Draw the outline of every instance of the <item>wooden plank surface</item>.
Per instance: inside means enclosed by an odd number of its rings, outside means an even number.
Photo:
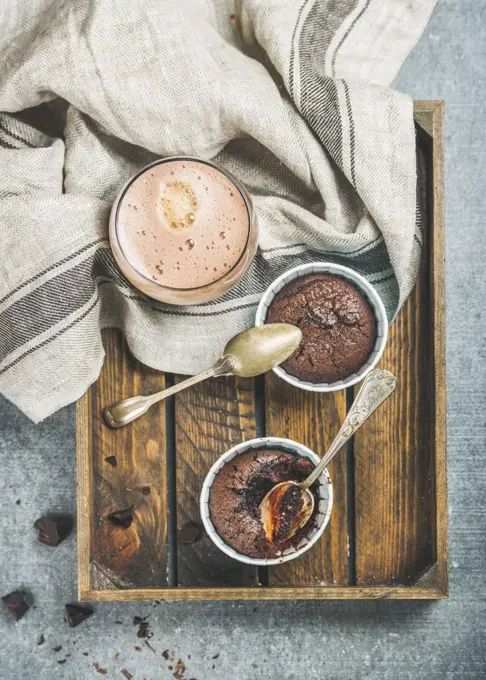
[[[106,587],[162,587],[167,584],[166,575],[167,556],[166,551],[167,516],[165,412],[164,403],[151,409],[150,417],[142,418],[124,428],[112,430],[106,427],[101,416],[103,407],[117,400],[141,393],[149,393],[162,389],[165,385],[164,375],[141,364],[132,357],[127,348],[121,332],[111,329],[103,332],[106,357],[98,382],[84,395],[78,415],[82,409],[87,415],[87,421],[78,419],[78,428],[84,428],[87,450],[92,466],[90,503],[92,526],[81,525],[79,540],[90,544],[91,588],[101,583]],[[108,514],[133,505],[133,522],[129,528],[117,526],[108,519]],[[105,460],[111,457],[116,458],[116,467]]]
[[[199,496],[205,476],[216,459],[237,443],[255,437],[255,400],[253,380],[227,377],[223,377],[202,383],[180,393],[175,398],[176,470],[177,521],[178,533],[191,521],[201,528],[202,538],[194,543],[177,542],[178,584],[183,586],[257,585],[257,569],[231,559],[219,550],[202,529],[199,506]]]
[[[337,433],[346,413],[346,392],[320,394],[297,389],[281,380],[272,373],[266,376],[266,436],[277,436],[292,439],[303,444],[321,456]],[[334,503],[330,522],[320,541],[305,554],[293,561],[269,568],[269,585],[344,585],[348,583],[347,481],[346,462],[346,451],[342,451],[331,463],[329,469],[333,485]]]
[[[355,435],[354,450],[355,474],[356,540],[356,576],[358,585],[412,584],[434,560],[432,545],[432,525],[433,501],[431,483],[433,456],[432,440],[433,406],[431,399],[431,347],[427,324],[429,310],[425,280],[428,268],[424,261],[418,284],[390,329],[388,343],[380,365],[394,373],[399,381],[396,391]]]

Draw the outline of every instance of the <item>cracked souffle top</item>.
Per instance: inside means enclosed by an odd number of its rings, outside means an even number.
[[[209,499],[210,516],[215,529],[223,540],[238,552],[253,558],[276,558],[290,546],[296,546],[314,527],[319,503],[317,482],[310,487],[316,501],[313,515],[307,524],[288,540],[279,544],[270,543],[265,536],[264,527],[260,517],[260,504],[267,492],[279,482],[291,480],[302,481],[313,471],[314,465],[310,459],[283,450],[261,448],[248,451],[237,456],[223,466],[217,474],[212,484]]]
[[[356,372],[366,362],[374,348],[376,337],[376,319],[372,307],[358,288],[348,280],[332,274],[318,273],[300,277],[292,281],[280,291],[270,305],[266,319],[267,323],[285,322],[298,326],[302,332],[302,342],[294,354],[282,364],[285,371],[303,381],[315,383],[332,383],[346,378]]]

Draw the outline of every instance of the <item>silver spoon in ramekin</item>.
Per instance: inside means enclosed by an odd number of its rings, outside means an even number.
[[[393,392],[396,388],[397,378],[390,372],[383,369],[374,369],[367,375],[337,435],[327,452],[309,476],[301,482],[289,481],[280,482],[270,489],[261,502],[260,507],[261,517],[267,539],[273,543],[284,543],[308,522],[314,510],[315,499],[310,487],[320,476],[331,460],[358,429]]]

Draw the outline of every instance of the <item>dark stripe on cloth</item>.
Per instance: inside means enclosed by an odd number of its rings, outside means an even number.
[[[46,339],[38,345],[29,349],[9,364],[0,370],[0,376],[21,361],[26,357],[41,348],[47,345],[62,335],[84,319],[92,311],[99,301],[99,293],[95,300],[85,312],[78,318],[73,321],[67,326],[59,331],[51,337]]]
[[[300,110],[314,132],[338,165],[342,169],[342,125],[337,84],[333,79],[325,75],[325,63],[323,58],[337,30],[345,18],[355,7],[357,0],[328,0],[324,2],[315,2],[304,22],[299,40],[300,88]]]
[[[51,265],[21,284],[11,291],[0,300],[0,304],[2,304],[12,296],[23,288],[41,277],[47,273],[59,267],[73,259],[92,247],[104,241],[108,243],[108,237],[102,237],[90,243],[68,256],[52,265]]]
[[[339,264],[348,264],[348,256],[319,253],[310,249],[300,254],[276,256],[267,262],[258,252],[249,274],[232,290],[214,301],[192,308],[177,307],[163,304],[137,293],[120,272],[109,249],[101,248],[81,262],[44,283],[0,313],[0,361],[4,360],[8,355],[60,323],[88,303],[92,297],[101,279],[111,281],[126,296],[130,290],[130,296],[157,311],[170,315],[194,317],[228,314],[236,309],[252,306],[245,298],[252,295],[261,295],[274,279],[287,270],[300,264],[311,263],[324,258]],[[386,250],[382,242],[375,247],[353,260],[353,268],[365,276],[376,275],[381,271],[386,271],[389,267]],[[223,302],[233,302],[227,309],[216,309]]]
[[[9,130],[1,121],[0,123],[0,129],[2,130],[8,135],[14,139],[21,142],[29,147],[34,149],[37,148],[35,145]]]
[[[350,98],[349,89],[347,83],[343,79],[343,83],[345,91],[346,104],[349,122],[350,136],[350,155],[351,177],[352,183],[356,188],[355,167],[355,130]]]

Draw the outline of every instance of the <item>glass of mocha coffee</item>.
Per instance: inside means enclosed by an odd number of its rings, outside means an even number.
[[[114,203],[110,218],[110,242],[116,260],[126,278],[138,289],[154,299],[170,304],[191,305],[209,301],[222,295],[235,285],[247,271],[256,253],[258,240],[258,227],[251,198],[245,188],[227,171],[208,161],[189,157],[172,157],[156,161],[141,170],[125,184]]]

